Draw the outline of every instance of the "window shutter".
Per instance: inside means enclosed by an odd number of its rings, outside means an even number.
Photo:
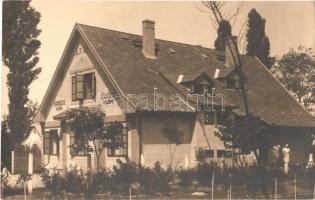
[[[83,75],[81,74],[76,74],[76,99],[78,100],[82,100],[83,98]]]
[[[76,99],[76,95],[77,97],[76,92],[76,76],[72,76],[72,101],[75,101]]]
[[[44,154],[50,154],[51,144],[50,136],[50,132],[49,131],[45,131],[44,134]]]
[[[92,98],[95,98],[96,96],[96,80],[95,73],[92,73]]]

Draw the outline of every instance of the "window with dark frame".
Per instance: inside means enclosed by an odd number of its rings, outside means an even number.
[[[208,149],[206,150],[205,151],[205,157],[208,158],[213,158],[214,156],[214,150]]]
[[[112,148],[107,148],[107,155],[110,157],[126,157],[128,154],[128,131],[126,127],[125,126],[122,130],[121,136],[122,146],[121,146],[117,148],[111,147]]]
[[[226,150],[224,155],[226,158],[230,158],[233,157],[233,152],[230,150]]]
[[[93,72],[89,73],[81,74],[76,74],[73,76],[72,77],[72,100],[74,101],[78,100],[91,99],[95,98],[96,94],[96,82],[95,73]]]
[[[59,143],[58,130],[56,129],[52,129],[54,130],[45,131],[44,136],[44,154],[51,155],[59,155]]]
[[[226,88],[229,89],[237,89],[237,80],[231,79],[226,79]]]
[[[202,84],[195,84],[192,87],[191,92],[192,94],[196,94],[203,95],[207,93],[205,92],[210,93],[211,93],[211,91],[212,89],[210,85]]]
[[[82,134],[78,136],[79,135],[76,135],[72,132],[71,131],[70,138],[70,145],[76,144],[79,145],[83,145],[88,144],[88,140],[86,136],[87,135]],[[86,155],[89,153],[87,152],[80,152],[76,155]]]
[[[222,158],[225,157],[225,150],[217,150],[217,156],[218,158]]]

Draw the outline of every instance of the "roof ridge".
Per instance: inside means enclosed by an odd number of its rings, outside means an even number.
[[[179,44],[184,45],[191,46],[193,47],[205,49],[220,53],[223,53],[223,51],[219,51],[209,47],[205,47],[201,45],[197,44],[191,44],[180,42],[163,39],[160,39],[156,38],[156,40],[164,42],[170,42]],[[77,25],[82,26],[86,26],[99,29],[115,32],[121,33],[123,34],[127,34],[139,37],[142,37],[142,35],[134,34],[135,33],[130,33],[122,31],[110,29],[96,26],[88,25],[86,24],[76,23]]]

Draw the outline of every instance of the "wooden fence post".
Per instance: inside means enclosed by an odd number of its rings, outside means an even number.
[[[296,200],[297,198],[297,183],[296,176],[295,174],[294,185],[294,192],[295,198],[294,199]]]
[[[275,198],[274,196],[275,200],[277,200],[277,178],[275,178]]]
[[[212,188],[211,186],[211,199],[213,200],[214,198],[214,171],[213,171],[211,184]]]
[[[32,176],[33,174],[33,153],[31,152],[29,152],[28,157],[28,174]],[[33,189],[32,178],[30,180],[29,179],[27,183],[28,189],[28,194],[32,194]]]

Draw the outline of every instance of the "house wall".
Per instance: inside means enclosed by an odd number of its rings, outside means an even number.
[[[157,114],[151,113],[146,115],[142,116],[141,129],[142,153],[144,158],[144,162],[143,162],[145,166],[153,166],[156,161],[160,161],[165,166],[170,163],[170,145],[168,140],[163,134],[161,130],[165,125],[165,123],[168,118],[175,119],[177,123],[178,129],[182,132],[183,136],[182,144],[177,145],[175,153],[173,157],[173,168],[181,166],[186,167],[190,165],[191,159],[190,149],[194,124],[194,117],[190,115],[168,114]],[[176,144],[172,144],[172,150],[173,152]]]

